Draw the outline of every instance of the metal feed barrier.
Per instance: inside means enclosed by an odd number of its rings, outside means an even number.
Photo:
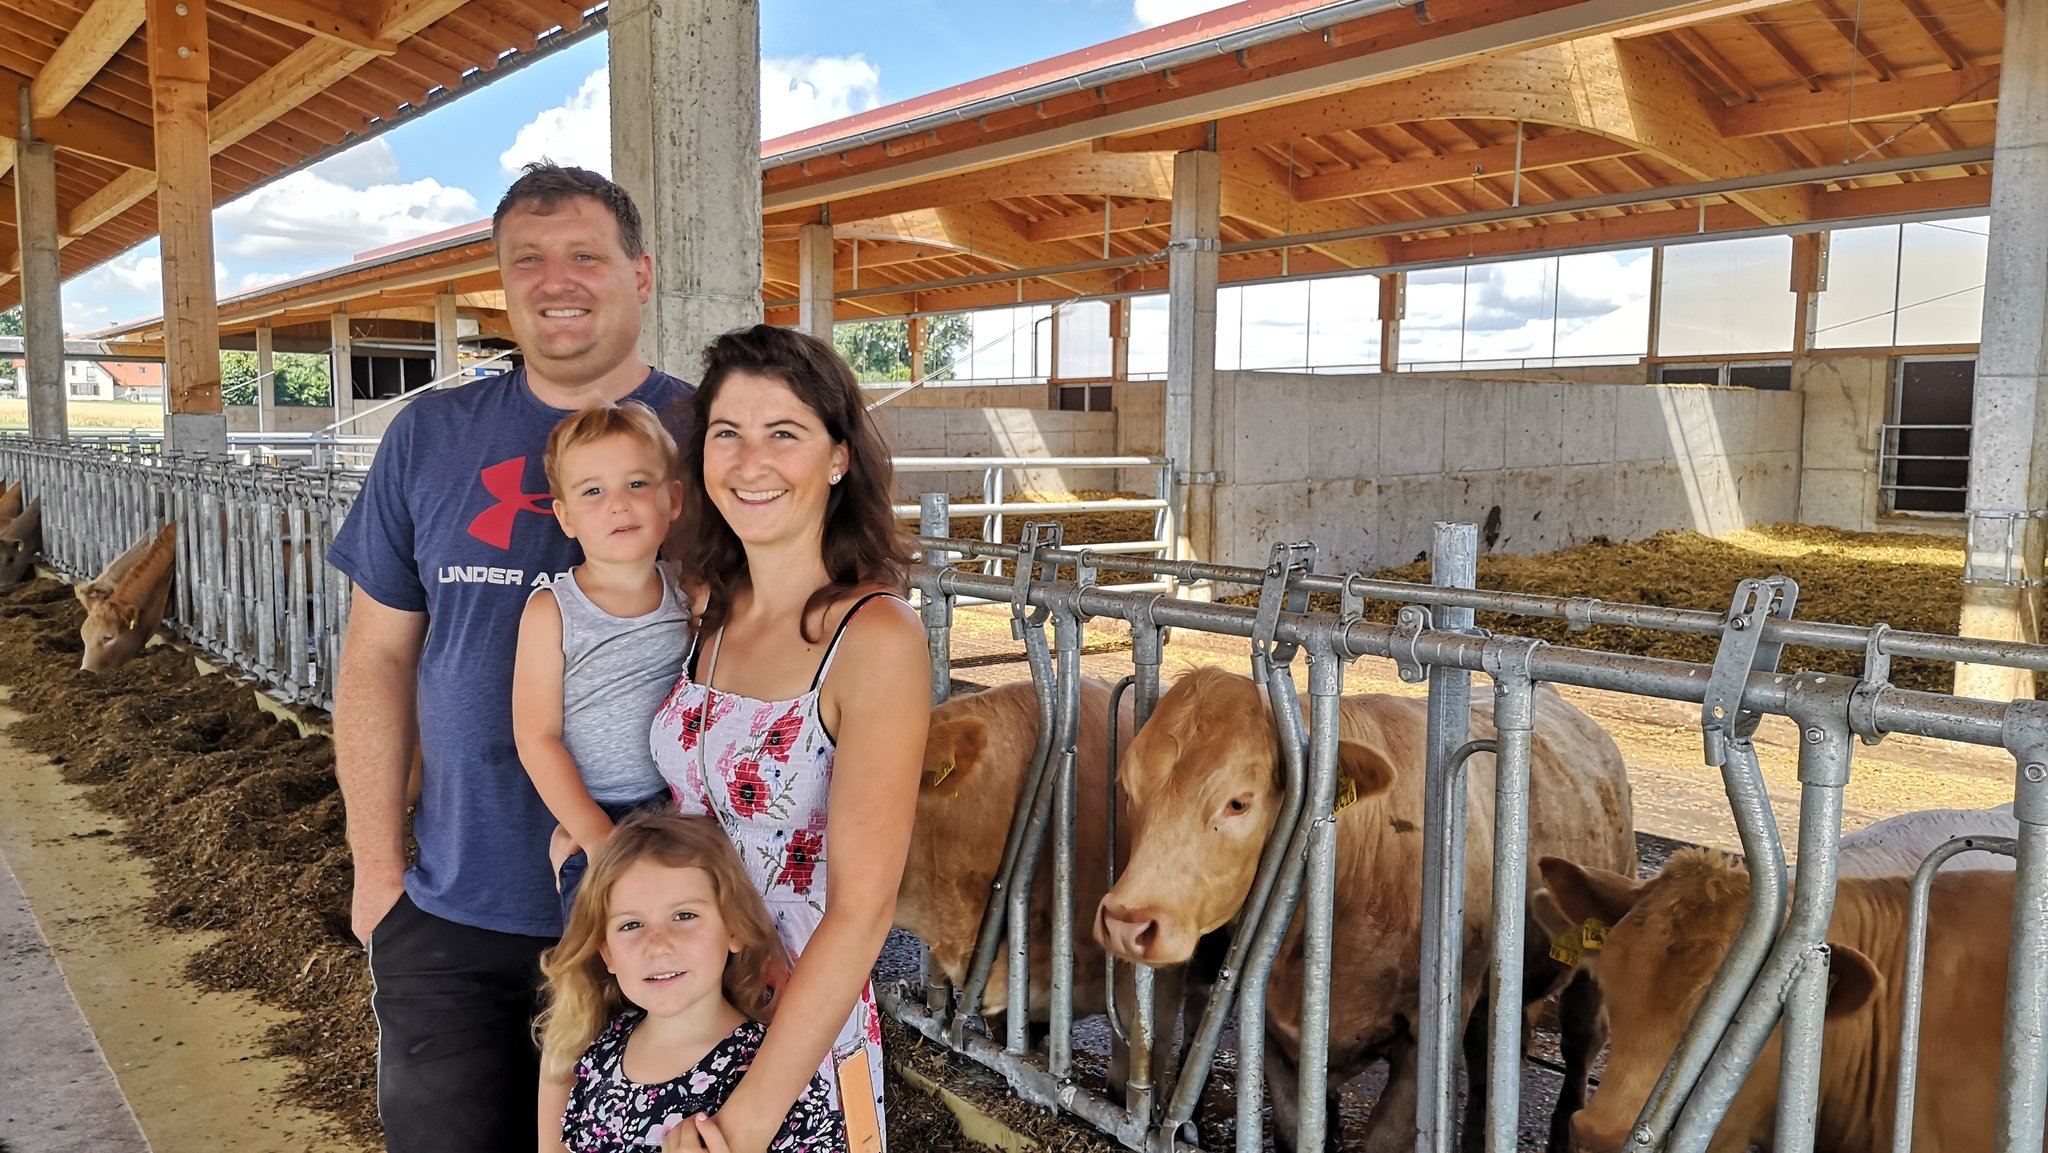
[[[179,524],[174,586],[165,620],[179,635],[293,702],[331,710],[341,639],[348,613],[349,582],[323,559],[359,488],[360,475],[333,469],[295,469],[5,437],[0,439],[0,477],[22,483],[26,500],[42,500],[43,557],[47,564],[72,581],[89,580],[129,547],[171,520]]]
[[[1477,750],[1496,755],[1495,907],[1519,903],[1527,874],[1526,793],[1535,684],[1569,684],[1701,704],[1705,759],[1721,770],[1751,872],[1750,904],[1744,926],[1642,1116],[1629,1149],[1702,1150],[1781,1015],[1786,1019],[1777,1147],[1810,1149],[1842,800],[1855,744],[1896,732],[2007,749],[2016,761],[2016,886],[1997,1153],[2041,1151],[2048,1050],[2048,702],[1995,703],[1899,689],[1888,682],[1890,660],[1905,657],[2048,670],[2048,647],[1793,620],[1797,588],[1784,579],[1742,581],[1728,614],[1473,590],[1476,534],[1472,526],[1439,526],[1433,587],[1315,573],[1313,546],[1280,546],[1264,570],[1147,558],[1108,548],[1062,550],[1056,526],[1029,526],[1022,545],[942,539],[952,510],[938,494],[919,505],[929,563],[913,574],[931,644],[934,700],[949,690],[951,609],[966,597],[1009,604],[1038,688],[1041,734],[965,990],[884,991],[899,1019],[1002,1074],[1021,1097],[1079,1115],[1134,1150],[1176,1150],[1231,1015],[1238,1022],[1238,1149],[1259,1149],[1265,987],[1290,920],[1304,910],[1306,963],[1297,1148],[1322,1147],[1329,1011],[1336,738],[1345,664],[1363,654],[1395,659],[1404,679],[1429,682],[1423,994],[1418,1150],[1451,1149],[1464,874],[1464,763]],[[1135,969],[1127,1030],[1131,1060],[1124,1106],[1074,1080],[1072,927],[1081,625],[1096,616],[1131,625],[1136,724],[1145,724],[1160,694],[1163,628],[1251,638],[1253,674],[1269,691],[1283,754],[1285,800],[1224,966],[1199,1021],[1189,1021],[1177,1078],[1148,1059],[1159,1022],[1150,969]],[[65,576],[84,580],[168,518],[180,522],[173,628],[289,699],[330,708],[350,586],[321,561],[357,490],[356,476],[339,470],[265,467],[0,437],[0,475],[44,502],[44,557]],[[1711,665],[1646,658],[1474,633],[1472,610],[1719,636],[1719,655]],[[1486,1148],[1514,1149],[1520,1085],[1521,921],[1506,917],[1495,934]],[[1788,902],[1784,852],[1750,736],[1765,713],[1800,723],[1800,868]],[[1030,891],[1050,841],[1053,895],[1051,1034],[1044,1054],[1031,1053],[1028,1005]],[[1226,583],[1260,590],[1256,608],[1176,600],[1136,586],[1097,586],[1106,569],[1161,581]],[[1776,672],[1785,643],[1864,653],[1861,678]],[[996,1041],[969,1022],[1005,936],[1010,957],[1006,1036]],[[1497,742],[1466,742],[1471,670],[1493,678]],[[1360,619],[1367,599],[1404,605],[1392,627]],[[1305,716],[1293,684],[1292,661],[1306,652],[1311,699]],[[1336,595],[1339,612],[1308,612],[1309,593]],[[1901,1114],[1911,1109],[1911,1065],[1902,1067]],[[964,569],[986,559],[1008,567],[1007,575]],[[1925,891],[1914,914],[1924,936]]]
[[[1429,682],[1418,1151],[1448,1153],[1453,1146],[1465,835],[1465,760],[1476,751],[1496,755],[1494,908],[1522,907],[1527,875],[1527,792],[1535,684],[1543,681],[1701,704],[1705,761],[1721,771],[1752,880],[1745,922],[1631,1134],[1627,1150],[1703,1151],[1774,1028],[1785,1022],[1776,1149],[1810,1151],[1819,1091],[1820,1045],[1843,801],[1855,744],[1898,733],[2007,749],[2016,763],[2017,866],[1996,1151],[2041,1151],[2048,1051],[2048,701],[1986,702],[1890,685],[1889,661],[1904,657],[2048,670],[2048,647],[1795,620],[1796,584],[1782,577],[1741,581],[1728,614],[1475,590],[1476,529],[1439,524],[1432,586],[1315,573],[1312,545],[1277,546],[1267,569],[1156,561],[1060,548],[1056,525],[1030,525],[1019,547],[944,538],[948,502],[936,495],[923,502],[925,563],[913,575],[930,641],[935,703],[948,695],[951,607],[963,596],[1010,603],[1038,693],[1041,727],[1032,770],[1020,794],[965,989],[891,987],[883,998],[898,1020],[1001,1075],[1021,1098],[1079,1116],[1132,1149],[1161,1153],[1192,1148],[1183,1138],[1227,1020],[1237,1019],[1237,1150],[1259,1151],[1266,978],[1298,907],[1305,917],[1297,1150],[1324,1147],[1334,873],[1334,774],[1345,663],[1365,654],[1394,659],[1404,680]],[[1160,696],[1161,630],[1169,627],[1251,638],[1253,678],[1266,686],[1283,752],[1285,798],[1211,999],[1186,1029],[1178,1076],[1150,1067],[1149,1048],[1159,1022],[1148,969],[1137,968],[1127,1025],[1112,1009],[1112,1027],[1130,1046],[1124,1106],[1077,1081],[1074,1066],[1074,880],[1080,629],[1086,618],[1122,619],[1132,628],[1134,716],[1142,727]],[[1520,1107],[1522,921],[1508,916],[1495,924],[1484,1146],[1493,1153],[1515,1150]],[[1717,659],[1706,665],[1559,646],[1473,631],[1473,609],[1721,637]],[[1751,736],[1765,714],[1788,716],[1801,726],[1799,866],[1788,904],[1786,858]],[[1031,1051],[1029,1025],[1030,893],[1049,840],[1052,855],[1051,1026],[1044,1053]],[[1182,601],[1093,584],[1102,569],[1259,588],[1256,608]],[[1776,671],[1786,643],[1864,653],[1862,678]],[[1005,1037],[971,1026],[999,946],[1008,938]],[[1467,743],[1469,674],[1478,669],[1494,681],[1497,741]],[[953,558],[1000,558],[1014,566],[1007,578],[962,570]],[[1362,620],[1367,599],[1403,604],[1394,626]],[[1307,652],[1310,706],[1304,719],[1290,665]],[[1309,593],[1337,595],[1340,612],[1306,612]],[[1111,730],[1110,859],[1114,861],[1115,728]],[[1911,1117],[1911,1064],[1901,1069],[1900,1116]],[[1913,922],[1924,940],[1927,896],[1921,884]],[[1919,969],[1907,980],[1917,1008]]]

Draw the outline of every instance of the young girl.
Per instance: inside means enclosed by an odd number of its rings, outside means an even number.
[[[616,820],[639,808],[668,803],[669,791],[653,761],[643,732],[678,674],[689,631],[687,604],[655,558],[678,512],[677,445],[652,411],[636,403],[583,409],[560,421],[550,436],[543,461],[560,527],[583,548],[584,562],[532,593],[521,620],[513,676],[513,731],[520,759],[541,798],[560,824],[552,852],[565,923],[589,852],[602,845]]]
[[[702,384],[692,399],[694,436],[682,446],[683,511],[678,552],[687,585],[703,589],[698,644],[652,728],[653,755],[685,811],[715,815],[730,836],[794,963],[756,1062],[730,1100],[709,1123],[734,1153],[762,1153],[792,1103],[820,1073],[840,1095],[851,1153],[883,1153],[881,1027],[868,978],[890,926],[910,838],[929,716],[929,657],[922,623],[903,599],[906,539],[890,508],[890,461],[852,373],[829,344],[802,333],[763,325],[723,335],[707,350]]]
[[[718,1111],[754,1060],[766,1030],[754,1017],[767,1009],[770,966],[782,956],[782,945],[731,844],[713,821],[672,812],[642,811],[622,819],[593,859],[560,943],[542,955],[547,1005],[537,1024],[543,1051],[538,1148],[575,1153],[642,1153],[650,1148],[723,1150],[714,1128],[700,1138],[697,1117]],[[844,1124],[823,1081],[813,1078],[767,1145],[776,1153],[822,1153],[846,1147]]]

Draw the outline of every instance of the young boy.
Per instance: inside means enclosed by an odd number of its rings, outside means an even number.
[[[551,434],[543,461],[561,531],[581,544],[585,561],[529,598],[520,623],[513,680],[513,730],[519,756],[543,802],[560,823],[554,850],[564,922],[588,858],[626,813],[668,800],[669,793],[649,751],[649,726],[681,671],[689,639],[688,606],[655,557],[679,509],[678,450],[674,440],[649,408],[629,403],[584,409],[564,419]]]

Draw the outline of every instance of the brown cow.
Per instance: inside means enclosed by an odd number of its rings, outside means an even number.
[[[1706,849],[1675,854],[1658,876],[1647,882],[1550,858],[1539,864],[1554,901],[1573,920],[1596,917],[1610,925],[1603,950],[1586,955],[1603,986],[1614,1039],[1599,1090],[1572,1122],[1574,1138],[1586,1150],[1619,1149],[1665,1066],[1686,1019],[1718,968],[1743,919],[1750,885],[1741,864]],[[1938,873],[1932,899],[1913,1147],[1919,1153],[1959,1153],[1993,1148],[2014,874],[1985,868]],[[1910,880],[1909,876],[1841,878],[1828,937],[1832,951],[1815,1148],[1818,1153],[1854,1153],[1891,1147]],[[1735,1153],[1773,1142],[1778,1084],[1780,1036],[1774,1032],[1713,1138],[1709,1153]]]
[[[34,577],[35,565],[43,544],[40,520],[42,505],[38,499],[29,504],[23,512],[0,530],[0,589],[11,588]]]
[[[80,630],[84,648],[81,669],[97,673],[119,666],[140,653],[162,622],[170,595],[176,549],[177,524],[173,521],[152,538],[146,537],[113,561],[96,579],[77,586],[74,591],[87,611]]]
[[[23,512],[23,492],[20,482],[15,482],[0,493],[0,529],[3,529]]]
[[[1040,717],[1032,684],[1023,681],[953,698],[932,711],[911,845],[897,898],[895,924],[925,942],[935,968],[957,987],[965,984],[989,893],[999,867],[1009,824],[1031,766]],[[1103,955],[1088,929],[1108,881],[1105,866],[1108,686],[1097,680],[1083,679],[1076,764],[1075,945],[1074,991],[1076,1016],[1105,1012]],[[1049,1019],[1053,845],[1049,834],[1032,891],[1030,1003],[1034,1022]],[[995,959],[981,1007],[985,1016],[997,1017],[1006,1009],[1007,940]],[[1120,715],[1119,732],[1128,740],[1133,712],[1127,700]],[[1155,992],[1163,1011],[1175,989],[1162,979]],[[1129,980],[1121,979],[1120,1005],[1129,1005]],[[1155,1050],[1162,1058],[1167,1050],[1163,1031]]]
[[[1281,797],[1280,752],[1263,694],[1248,678],[1204,668],[1176,682],[1123,759],[1120,782],[1131,809],[1129,865],[1100,907],[1097,935],[1118,956],[1160,964],[1185,960],[1199,937],[1234,919],[1245,901]],[[1368,1125],[1365,1147],[1378,1153],[1412,1147],[1417,1104],[1416,1007],[1418,1003],[1426,703],[1408,698],[1364,694],[1343,699],[1339,774],[1358,798],[1337,817],[1335,939],[1331,990],[1331,1091],[1380,1056],[1389,1061],[1389,1083]],[[1580,852],[1626,869],[1635,861],[1630,796],[1620,753],[1605,731],[1547,687],[1537,690],[1530,784],[1530,841],[1533,853]],[[1490,957],[1493,781],[1491,757],[1471,761],[1462,1012],[1469,1016],[1485,985]],[[1278,1141],[1287,1149],[1293,1141],[1303,971],[1299,914],[1267,987],[1267,1067]],[[1547,957],[1547,941],[1531,940],[1524,976],[1531,996],[1540,996],[1568,973]],[[1490,701],[1472,707],[1472,736],[1493,737]]]

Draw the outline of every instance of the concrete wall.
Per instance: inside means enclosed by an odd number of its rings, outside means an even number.
[[[1802,445],[1802,471],[1798,519],[1804,523],[1864,531],[1878,530],[1881,505],[1878,492],[1881,425],[1888,419],[1893,361],[1885,355],[1809,357],[1794,362],[1793,386],[1805,399]]]
[[[1492,549],[1529,555],[1566,547],[1598,535],[1630,540],[1672,527],[1719,533],[1796,516],[1803,401],[1799,394],[1676,386],[1557,384],[1463,380],[1409,375],[1344,377],[1278,373],[1234,373],[1220,376],[1219,461],[1227,482],[1217,491],[1217,561],[1260,565],[1272,541],[1312,539],[1333,567],[1371,569],[1409,562],[1427,548],[1435,520],[1467,520],[1484,525],[1500,509]]]
[[[1117,414],[1109,412],[1070,412],[1013,408],[899,408],[893,403],[873,411],[890,451],[897,456],[1105,456],[1117,454]],[[1059,492],[1112,487],[1113,473],[1033,468],[1008,474],[1009,491]],[[902,473],[896,485],[900,499],[913,499],[918,492],[944,490],[956,496],[980,492],[981,473]]]

